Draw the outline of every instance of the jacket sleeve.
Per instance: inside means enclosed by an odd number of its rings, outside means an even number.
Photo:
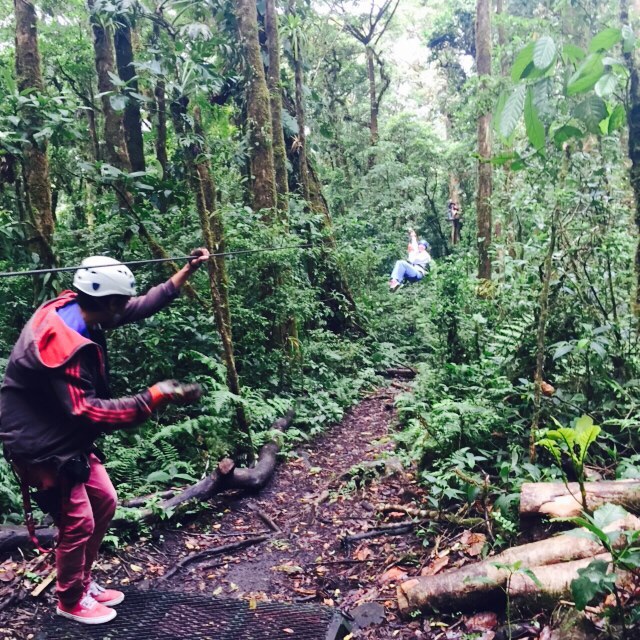
[[[152,402],[151,395],[148,390],[133,396],[114,399],[101,398],[97,397],[91,365],[83,358],[81,352],[65,363],[53,381],[54,390],[65,412],[71,417],[78,419],[97,430],[109,432],[117,429],[135,426],[145,421],[152,412]]]
[[[132,298],[128,302],[118,323],[118,326],[140,320],[151,316],[171,303],[179,295],[179,291],[171,281],[171,279],[150,289],[146,294]]]

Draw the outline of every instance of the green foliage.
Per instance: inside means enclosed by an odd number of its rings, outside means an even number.
[[[536,443],[543,447],[551,453],[558,466],[562,468],[562,457],[567,456],[579,481],[583,483],[585,478],[584,467],[588,450],[598,437],[601,429],[598,425],[594,425],[592,417],[584,415],[576,420],[572,428],[562,427],[559,423],[557,429],[546,429],[544,437]]]
[[[545,35],[523,47],[517,55],[511,69],[511,79],[515,84],[514,88],[502,94],[497,104],[494,120],[494,126],[503,139],[510,144],[519,122],[523,116],[529,144],[540,153],[544,146],[546,128],[557,128],[555,142],[559,144],[578,134],[576,128],[566,122],[566,113],[570,109],[574,117],[583,124],[589,132],[598,135],[614,130],[624,108],[623,102],[619,102],[615,90],[619,80],[626,78],[627,72],[613,57],[603,55],[622,41],[622,30],[609,27],[593,37],[586,51],[572,43],[565,43],[562,49],[563,56],[556,56],[558,48],[554,37]],[[610,114],[617,110],[614,127],[610,128],[605,122]],[[577,105],[572,98],[581,94],[587,94]],[[545,112],[550,114],[549,118],[545,117]]]
[[[613,594],[615,598],[615,611],[622,625],[623,637],[629,637],[626,623],[627,613],[623,607],[617,583],[617,572],[622,571],[636,572],[640,566],[640,531],[615,529],[616,523],[619,527],[629,514],[619,505],[605,504],[592,514],[585,513],[581,516],[567,519],[582,528],[569,532],[577,537],[585,537],[601,544],[604,551],[610,554],[612,560],[594,559],[587,567],[578,570],[578,577],[571,582],[571,591],[578,610],[583,610],[588,605],[607,594]]]
[[[578,570],[578,578],[573,580],[571,584],[571,590],[576,609],[583,611],[585,607],[604,595],[608,593],[612,593],[615,585],[615,574],[609,571],[609,563],[605,560],[594,560],[586,567]]]

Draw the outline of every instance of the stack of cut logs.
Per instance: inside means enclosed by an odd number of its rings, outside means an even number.
[[[504,600],[507,590],[511,599],[530,605],[543,601],[567,598],[572,580],[578,577],[577,570],[585,567],[595,558],[606,560],[611,559],[600,544],[589,539],[566,534],[511,548],[483,561],[437,575],[416,577],[408,580],[398,586],[399,610],[405,615],[418,611],[454,611],[489,607]],[[580,490],[577,483],[525,483],[521,490],[520,512],[523,524],[543,516],[551,518],[577,516],[581,514]],[[619,504],[633,514],[640,512],[640,480],[631,480],[591,482],[587,484],[587,505],[591,511],[607,503]],[[624,519],[611,524],[607,529],[613,531],[634,531],[640,529],[640,518],[630,515]],[[514,564],[532,571],[537,581],[520,571],[514,571]]]

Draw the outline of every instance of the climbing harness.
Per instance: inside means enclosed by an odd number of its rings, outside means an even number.
[[[26,528],[32,543],[37,550],[44,554],[48,554],[54,551],[61,544],[64,533],[64,514],[68,500],[68,493],[69,489],[66,482],[62,477],[58,478],[60,493],[60,514],[58,520],[58,535],[51,548],[46,548],[41,545],[37,537],[29,484],[22,476],[19,472],[17,464],[10,458],[9,463],[11,469],[20,488]]]
[[[272,247],[257,249],[251,249],[217,253],[210,254],[209,258],[222,257],[227,257],[265,252],[271,252],[287,250],[300,250],[312,248],[315,246],[307,243],[302,245],[291,245],[280,247]],[[0,278],[37,275],[43,275],[49,273],[71,272],[84,268],[81,264],[76,266],[63,267],[18,271],[0,272]],[[138,266],[176,261],[191,261],[198,258],[198,256],[189,255],[187,256],[172,256],[165,258],[160,258],[122,262],[120,264],[128,266]],[[92,268],[97,268],[111,266],[109,263],[104,265],[92,265]]]

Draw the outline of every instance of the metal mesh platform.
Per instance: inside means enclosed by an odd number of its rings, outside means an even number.
[[[349,630],[341,614],[335,610],[324,606],[269,603],[260,603],[252,610],[248,601],[207,597],[173,592],[139,591],[127,589],[125,601],[117,607],[118,615],[114,620],[106,624],[93,626],[80,624],[55,616],[44,621],[35,636],[36,640],[214,640],[342,640]]]

